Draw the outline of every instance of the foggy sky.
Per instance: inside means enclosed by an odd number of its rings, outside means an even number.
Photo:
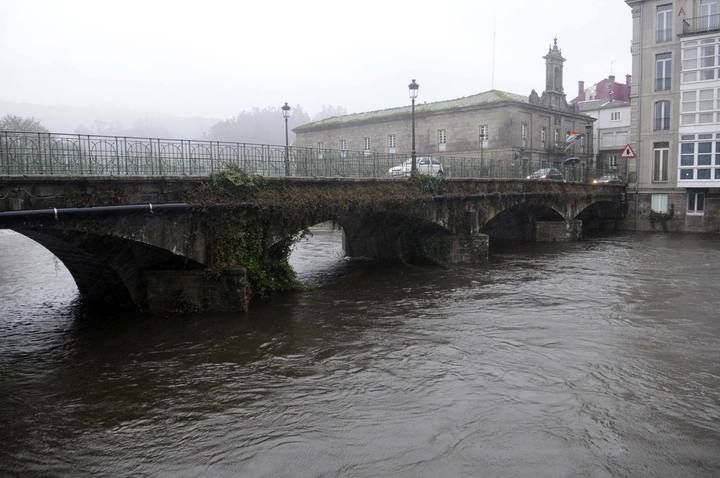
[[[578,79],[590,86],[613,72],[621,82],[630,70],[631,15],[623,0],[509,0],[493,2],[486,0],[446,0],[442,2],[365,0],[361,2],[338,0],[194,1],[0,0],[0,99],[21,102],[86,106],[111,105],[153,112],[189,116],[228,117],[248,108],[297,103],[313,114],[324,104],[343,105],[350,113],[408,104],[407,85],[412,77],[421,85],[419,101],[436,101],[474,94],[491,88],[493,24],[496,32],[495,88],[520,94],[544,88],[544,62],[542,58],[555,35],[566,59],[565,88],[569,100],[576,95]]]

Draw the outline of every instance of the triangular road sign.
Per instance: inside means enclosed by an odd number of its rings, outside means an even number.
[[[635,157],[635,153],[630,144],[627,144],[624,149],[623,153],[621,155],[622,158],[626,159],[630,159]]]

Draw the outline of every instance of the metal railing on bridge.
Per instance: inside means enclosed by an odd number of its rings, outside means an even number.
[[[11,132],[0,131],[0,176],[143,176],[160,177],[207,176],[233,166],[252,174],[273,177],[374,178],[392,177],[390,169],[403,164],[410,159],[410,153],[382,154],[374,152],[322,149],[275,145],[213,141],[68,134]],[[441,169],[443,176],[458,178],[519,179],[543,168],[558,167],[567,181],[584,182],[603,175],[607,171],[587,169],[583,164],[563,165],[542,157],[518,159],[497,158],[489,151],[480,157],[464,157],[448,155],[419,155],[418,163],[424,159],[441,165],[439,170],[437,166],[418,166],[421,173],[436,173]],[[409,172],[409,166],[397,174],[404,178]]]

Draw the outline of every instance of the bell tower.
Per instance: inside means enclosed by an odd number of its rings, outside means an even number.
[[[550,46],[547,55],[543,57],[546,62],[546,84],[545,91],[543,92],[541,101],[543,105],[555,109],[567,109],[567,104],[564,91],[563,80],[563,65],[566,60],[562,57],[562,52],[558,47],[557,38],[555,38],[553,45]]]

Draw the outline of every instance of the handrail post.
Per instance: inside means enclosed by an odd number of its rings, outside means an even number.
[[[181,160],[181,164],[182,176],[186,176],[185,158],[185,154],[183,141],[181,138],[180,143]]]
[[[118,138],[119,137],[115,136],[115,154],[116,158],[117,172],[118,176],[121,176],[121,169],[120,162],[121,164],[119,149],[119,145]]]
[[[129,176],[128,161],[127,139],[126,137],[123,137],[123,149],[124,153],[123,155],[125,166],[125,172],[126,176]]]
[[[157,138],[157,146],[158,144],[157,150],[158,160],[158,164],[160,175],[161,177],[164,173],[163,171],[162,157],[162,153],[161,140]]]
[[[150,150],[149,155],[149,160],[151,173],[151,177],[155,175],[155,170],[152,151],[152,139],[148,137],[149,141],[149,146]]]
[[[215,167],[214,163],[213,144],[211,140],[210,142],[210,158],[211,174],[214,174]]]

